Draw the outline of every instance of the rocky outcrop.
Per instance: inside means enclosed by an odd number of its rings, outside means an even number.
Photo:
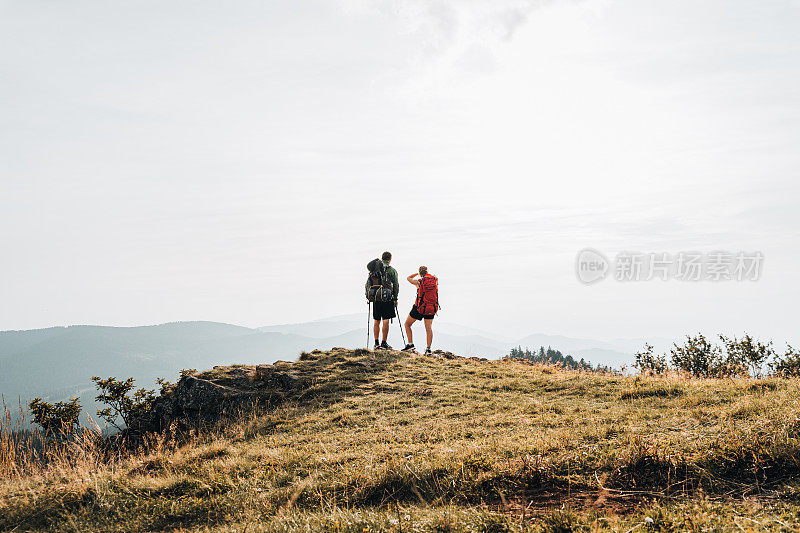
[[[169,430],[182,430],[213,423],[222,418],[259,405],[278,405],[288,396],[304,387],[305,382],[299,375],[291,370],[291,363],[279,362],[273,365],[218,367],[199,375],[184,375],[176,384],[165,389],[147,413],[135,421],[127,432],[139,434]]]
[[[451,352],[437,349],[433,351],[431,355],[437,358],[441,358],[450,360],[455,359],[467,359],[475,361],[488,361],[488,359],[483,357],[464,357],[456,355]]]
[[[178,429],[184,429],[204,423],[214,422],[227,412],[257,403],[258,399],[257,393],[251,390],[244,390],[221,385],[206,379],[202,379],[192,376],[183,376],[170,392],[157,398],[149,412],[138,419],[131,429],[141,432],[161,431],[174,426]]]
[[[272,365],[258,365],[256,368],[255,377],[256,381],[267,387],[280,391],[287,391],[297,389],[302,386],[303,381],[297,373],[291,371],[290,365],[277,363]]]

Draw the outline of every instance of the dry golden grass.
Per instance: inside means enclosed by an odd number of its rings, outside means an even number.
[[[0,530],[139,531],[174,529],[224,531],[488,531],[602,529],[617,530],[796,529],[800,523],[800,484],[800,387],[797,381],[778,379],[695,380],[672,376],[661,378],[590,374],[508,361],[446,360],[389,352],[335,350],[308,354],[292,366],[310,385],[274,409],[246,414],[180,444],[156,439],[147,451],[101,461],[87,449],[77,456],[25,474],[10,472],[0,482]],[[199,374],[199,378],[224,379],[225,369]]]

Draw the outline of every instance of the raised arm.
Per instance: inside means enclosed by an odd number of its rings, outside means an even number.
[[[408,276],[407,279],[412,285],[419,286],[419,280],[415,279],[419,274],[418,273],[414,273],[414,274]]]

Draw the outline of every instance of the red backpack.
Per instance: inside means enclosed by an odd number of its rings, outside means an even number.
[[[419,286],[417,290],[417,296],[415,304],[419,313],[423,315],[432,315],[436,314],[439,308],[438,295],[438,278],[429,274],[427,274],[419,279]]]

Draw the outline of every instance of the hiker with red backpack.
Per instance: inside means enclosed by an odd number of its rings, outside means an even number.
[[[408,281],[417,287],[417,295],[413,306],[405,322],[405,330],[408,337],[408,343],[403,350],[407,352],[415,352],[411,327],[416,320],[423,320],[425,325],[427,341],[427,346],[425,354],[430,354],[433,337],[432,326],[432,322],[439,308],[438,295],[438,278],[428,273],[427,266],[420,266],[418,272],[407,277]],[[418,275],[420,279],[416,279]]]

